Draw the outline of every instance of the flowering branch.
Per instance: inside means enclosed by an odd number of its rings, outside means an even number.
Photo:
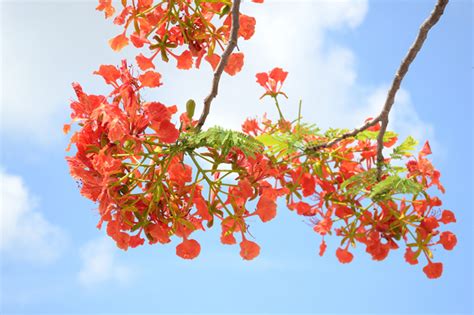
[[[205,98],[204,103],[204,107],[200,117],[196,126],[196,130],[200,130],[204,124],[209,113],[211,104],[214,98],[217,96],[220,79],[231,54],[237,45],[237,40],[239,33],[240,21],[239,23],[240,10],[240,6],[241,0],[234,0],[231,11],[232,17],[232,21],[231,32],[229,42],[221,57],[221,59],[214,73],[211,91],[209,95]]]
[[[365,130],[381,122],[381,126],[377,140],[377,150],[378,178],[380,179],[384,160],[383,153],[383,138],[386,131],[389,120],[389,113],[393,106],[397,91],[399,90],[402,80],[408,71],[409,67],[416,57],[423,45],[429,31],[440,19],[449,0],[438,0],[436,5],[430,15],[421,26],[418,34],[415,40],[397,71],[390,88],[383,108],[380,114],[374,119],[367,122],[362,126],[331,140],[331,141],[315,145],[307,148],[306,151],[316,151],[330,147],[348,138],[353,137]]]
[[[335,253],[340,263],[350,263],[354,257],[349,248],[361,243],[374,260],[383,260],[401,244],[405,245],[405,260],[413,265],[425,257],[427,264],[422,270],[429,279],[439,278],[443,271],[443,263],[433,261],[433,247],[439,245],[450,251],[457,245],[457,238],[451,231],[439,231],[440,224],[456,223],[454,212],[441,208],[442,202],[432,191],[445,192],[440,180],[441,174],[426,157],[432,153],[428,141],[416,157],[414,153],[417,141],[410,137],[394,148],[388,160],[384,160],[381,148],[394,146],[398,140],[397,134],[386,130],[390,111],[402,80],[423,44],[431,27],[436,24],[449,0],[439,0],[432,14],[423,24],[415,41],[397,71],[381,113],[361,127],[349,132],[333,129],[323,132],[314,125],[301,122],[301,107],[296,120],[286,121],[276,97],[286,94],[281,90],[288,73],[281,68],[256,74],[257,83],[265,89],[264,95],[273,98],[280,117],[279,121],[248,119],[242,125],[242,132],[215,127],[199,132],[209,114],[211,103],[218,93],[219,82],[223,71],[233,76],[242,69],[244,54],[232,51],[237,47],[237,38],[250,39],[255,31],[256,19],[240,13],[240,0],[191,1],[187,0],[160,1],[155,5],[150,1],[122,0],[123,9],[114,19],[115,24],[124,25],[124,31],[110,41],[110,46],[116,51],[131,43],[138,49],[148,44],[152,54],[148,57],[140,53],[135,59],[141,71],[136,74],[124,59],[121,66],[102,65],[93,73],[101,76],[113,88],[109,96],[86,94],[78,83],[73,84],[77,99],[71,102],[71,118],[79,127],[71,137],[71,145],[75,145],[75,155],[67,157],[71,176],[79,181],[82,195],[97,203],[100,216],[98,227],[105,225],[107,233],[123,251],[146,244],[169,244],[174,237],[182,240],[176,247],[176,254],[183,259],[195,259],[201,251],[199,241],[192,238],[195,231],[220,225],[222,243],[228,245],[240,244],[240,256],[247,261],[259,256],[260,246],[249,239],[248,220],[258,217],[262,222],[272,221],[277,214],[278,200],[284,198],[288,209],[309,219],[314,231],[322,237],[318,254],[323,256],[327,246],[324,237],[334,234],[342,239]],[[203,58],[215,69],[211,92],[204,100],[204,109],[198,121],[193,120],[195,103],[190,99],[186,104],[186,109],[175,124],[173,117],[178,111],[177,106],[167,106],[158,101],[145,102],[142,97],[142,90],[162,86],[161,74],[154,71],[156,55],[166,62],[173,57],[179,70],[198,68]],[[114,15],[115,10],[110,0],[99,0],[98,10],[105,11],[106,18]],[[321,148],[328,148],[323,154],[310,154]],[[222,48],[222,56],[215,52],[216,44]],[[72,126],[66,124],[63,131],[68,132]],[[384,178],[379,175],[385,165]],[[265,0],[251,0],[259,4]],[[227,48],[220,45],[227,40]]]

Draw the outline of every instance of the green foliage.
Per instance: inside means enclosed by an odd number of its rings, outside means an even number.
[[[411,179],[401,177],[394,175],[388,177],[382,181],[378,183],[373,187],[369,197],[375,201],[384,200],[390,197],[395,194],[410,194],[417,195],[424,190],[423,186],[419,183]]]
[[[254,156],[256,152],[263,150],[263,144],[257,140],[241,132],[225,129],[217,126],[208,129],[208,130],[200,132],[196,134],[189,134],[186,140],[187,146],[194,148],[203,147],[209,147],[220,150],[223,154],[227,154],[231,149],[236,148],[241,149],[247,156]]]
[[[379,133],[378,131],[365,130],[357,134],[355,138],[358,140],[363,140],[361,141],[368,140],[377,140]],[[387,142],[391,140],[396,137],[397,137],[397,133],[390,131],[386,131],[383,138],[383,142]]]
[[[280,132],[266,133],[261,135],[255,138],[267,147],[269,152],[278,157],[284,155],[293,153],[304,149],[307,145],[304,139],[308,136],[314,136],[319,135],[320,129],[313,124],[298,124],[295,128],[294,132]]]
[[[419,143],[413,137],[409,136],[405,140],[402,144],[394,148],[393,152],[390,156],[395,159],[400,159],[404,156],[410,156],[412,151],[414,151],[416,146]]]
[[[346,195],[355,195],[359,193],[359,192],[372,186],[378,182],[377,177],[377,169],[371,169],[365,172],[359,173],[349,178],[342,183],[341,189],[346,191],[343,193]]]

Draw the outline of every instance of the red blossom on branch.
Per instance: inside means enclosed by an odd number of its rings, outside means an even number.
[[[443,231],[444,225],[456,222],[455,214],[449,210],[441,210],[442,202],[437,195],[446,191],[440,181],[441,175],[428,158],[433,153],[428,141],[415,156],[415,141],[411,137],[400,143],[395,133],[386,130],[388,110],[374,119],[368,119],[362,127],[349,132],[336,128],[323,132],[313,125],[304,123],[299,115],[293,120],[285,120],[278,101],[278,95],[287,96],[281,89],[289,73],[280,68],[256,74],[257,82],[275,102],[280,118],[276,123],[266,117],[247,119],[242,126],[242,133],[217,127],[202,131],[212,100],[216,97],[220,77],[223,71],[233,76],[242,70],[245,54],[234,51],[238,37],[248,40],[255,34],[256,18],[239,13],[240,0],[200,2],[182,0],[156,3],[152,0],[139,0],[135,2],[122,1],[123,8],[113,20],[124,31],[109,41],[111,48],[118,52],[131,41],[136,48],[146,47],[153,52],[149,57],[141,53],[136,56],[137,69],[123,61],[120,66],[102,65],[93,73],[101,76],[112,91],[107,96],[86,94],[78,83],[72,84],[77,98],[71,104],[71,122],[76,125],[68,149],[74,145],[73,154],[67,158],[71,176],[78,181],[82,195],[98,204],[99,228],[105,225],[106,232],[122,250],[148,244],[167,244],[179,237],[176,254],[184,260],[199,257],[201,246],[192,233],[217,226],[221,229],[220,241],[227,246],[239,244],[241,257],[247,261],[257,258],[261,249],[249,232],[251,218],[267,223],[276,217],[279,202],[285,202],[288,209],[308,221],[316,235],[320,235],[319,255],[323,256],[327,249],[325,237],[337,237],[341,241],[334,253],[341,264],[349,263],[355,258],[348,248],[362,245],[373,260],[381,261],[404,245],[406,263],[415,265],[423,258],[428,262],[423,271],[429,279],[439,278],[444,270],[441,262],[432,262],[434,246],[453,251],[458,241],[453,232]],[[204,110],[198,121],[194,119],[195,101],[188,100],[186,112],[178,114],[177,105],[168,106],[158,101],[145,101],[142,96],[142,88],[159,88],[163,84],[161,74],[155,71],[157,55],[165,62],[174,57],[178,69],[198,68],[203,57],[215,71],[212,89],[204,104]],[[100,0],[97,9],[104,12],[107,19],[116,13],[111,1]],[[431,18],[442,15],[444,0],[440,0]],[[380,164],[383,148],[390,151]],[[62,128],[65,133],[71,132],[71,123]]]

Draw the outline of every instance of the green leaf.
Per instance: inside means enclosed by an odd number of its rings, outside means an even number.
[[[254,156],[256,152],[262,151],[263,144],[257,140],[240,132],[231,130],[227,130],[220,127],[212,127],[205,131],[195,134],[190,134],[187,140],[188,144],[191,148],[206,147],[210,147],[219,150],[225,154],[234,148],[238,148],[244,152],[247,156]]]
[[[285,143],[277,138],[274,134],[263,134],[259,136],[256,139],[266,146],[272,147],[281,146],[285,146]]]
[[[357,134],[355,138],[362,141],[367,140],[377,140],[377,139],[379,132],[377,131],[364,130],[364,131]],[[390,131],[386,131],[384,135],[383,140],[385,142],[387,142],[391,140],[396,137],[397,137],[397,133]]]
[[[343,190],[347,189],[345,193],[347,195],[353,195],[357,194],[368,186],[374,185],[377,181],[377,169],[371,169],[366,172],[363,172],[350,177],[341,184],[341,189]]]
[[[412,151],[414,151],[416,146],[419,143],[413,137],[409,136],[405,140],[402,144],[394,148],[392,155],[391,153],[392,158],[400,159],[404,156],[410,156]]]
[[[376,184],[373,188],[369,196],[372,200],[384,200],[389,199],[391,195],[398,194],[411,194],[416,195],[423,191],[423,186],[419,183],[411,179],[403,178],[396,176],[389,176],[384,180]]]

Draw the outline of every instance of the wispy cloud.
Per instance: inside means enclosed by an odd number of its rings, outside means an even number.
[[[46,220],[41,212],[35,210],[37,203],[36,198],[31,195],[24,183],[23,179],[19,176],[6,173],[3,169],[0,169],[0,225],[1,229],[0,250],[10,258],[45,263],[53,261],[59,257],[66,244],[66,235],[62,229]]]
[[[124,265],[117,261],[116,252],[118,250],[114,245],[112,240],[106,236],[98,239],[92,240],[85,244],[80,250],[80,255],[82,262],[82,266],[78,274],[78,280],[80,284],[88,288],[94,287],[103,283],[114,282],[121,284],[127,284],[131,279],[132,271],[128,266]]]
[[[103,15],[95,14],[96,1],[86,1],[70,3],[37,1],[36,3],[19,1],[2,3],[1,40],[2,67],[0,85],[2,91],[0,114],[0,131],[10,138],[28,140],[45,146],[58,142],[62,136],[61,128],[68,118],[68,102],[73,93],[70,84],[74,81],[89,76],[100,61],[105,62],[105,58],[100,57],[108,50],[106,42],[109,35],[95,31],[99,29],[106,30],[96,23],[103,20]],[[102,50],[96,49],[103,46]]]
[[[434,139],[434,129],[432,125],[422,120],[418,114],[412,102],[409,92],[405,89],[400,89],[397,94],[396,98],[390,118],[390,128],[396,131],[403,138],[410,135],[421,142],[429,139],[432,143],[432,145],[437,146]],[[370,95],[367,98],[366,106],[359,110],[359,111],[356,115],[360,121],[365,117],[369,117],[373,113],[378,113],[385,102],[386,97],[389,86],[382,85],[372,91]]]

